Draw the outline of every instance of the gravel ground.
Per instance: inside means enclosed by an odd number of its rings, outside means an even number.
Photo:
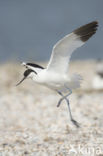
[[[94,90],[92,86],[92,81],[95,74],[96,65],[96,61],[88,61],[82,62],[76,61],[78,62],[72,62],[70,66],[70,71],[80,73],[84,78],[81,88],[74,91],[70,98],[72,113],[74,117],[80,124],[80,128],[77,128],[70,122],[68,112],[67,106],[64,102],[58,109],[56,106],[59,99],[59,95],[52,91],[44,87],[35,84],[30,80],[26,80],[19,86],[15,88],[15,84],[21,79],[24,68],[19,65],[11,63],[5,64],[0,65],[0,156],[70,156],[103,156],[103,90]]]

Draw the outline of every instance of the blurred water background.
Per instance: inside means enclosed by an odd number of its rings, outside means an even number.
[[[51,0],[53,1],[47,0],[0,0],[0,62],[5,62],[13,60],[17,62],[24,61],[44,61],[48,60],[51,54],[52,48],[55,43],[60,39],[73,30],[78,27],[94,20],[99,20],[99,29],[95,36],[86,44],[75,53],[72,57],[72,59],[94,59],[103,58],[103,1],[101,0],[63,0]]]

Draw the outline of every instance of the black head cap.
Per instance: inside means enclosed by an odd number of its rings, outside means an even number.
[[[31,72],[35,72],[33,73],[38,74],[36,72],[30,69],[28,69],[24,72],[24,76],[22,80],[18,83],[17,83],[16,87],[17,86],[23,82]]]
[[[36,75],[37,73],[36,72],[30,69],[27,69],[24,73],[24,77],[27,77],[31,72],[35,72]]]

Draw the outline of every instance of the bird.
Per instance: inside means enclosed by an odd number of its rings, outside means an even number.
[[[85,42],[89,40],[96,32],[98,27],[98,21],[93,21],[80,27],[76,29],[69,34],[64,37],[56,43],[53,47],[50,59],[48,63],[46,68],[42,67],[42,66],[35,63],[26,63],[24,62],[20,65],[23,65],[26,69],[24,73],[24,77],[23,78],[16,86],[20,85],[25,79],[30,78],[36,83],[42,85],[43,85],[53,90],[61,96],[58,102],[57,107],[59,107],[64,99],[66,102],[68,107],[70,120],[78,129],[80,126],[80,125],[73,117],[70,106],[69,97],[72,93],[72,90],[80,87],[81,82],[82,80],[82,76],[78,74],[72,74],[71,77],[68,73],[70,59],[73,52],[78,48],[85,44]]]

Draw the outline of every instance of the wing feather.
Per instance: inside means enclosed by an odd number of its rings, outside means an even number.
[[[59,74],[63,74],[67,72],[69,64],[69,62],[72,52],[76,49],[82,46],[91,36],[95,34],[96,31],[98,26],[98,22],[96,21],[94,21],[81,27],[75,30],[71,33],[67,35],[62,39],[55,44],[57,45],[54,45],[51,56],[50,60],[47,66],[47,70],[50,71],[51,71],[55,72]]]

